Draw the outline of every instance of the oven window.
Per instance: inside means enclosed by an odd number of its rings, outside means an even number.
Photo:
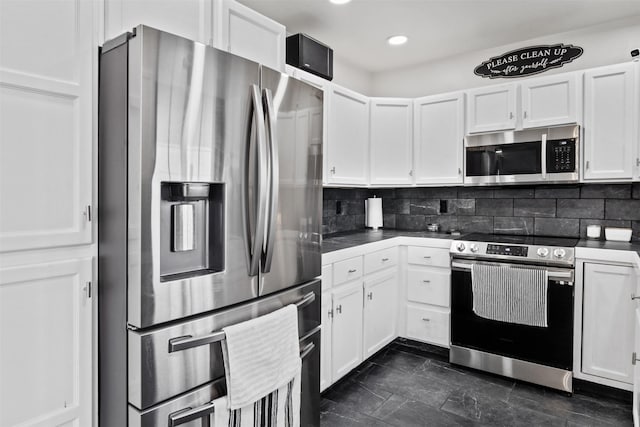
[[[466,148],[466,171],[467,176],[488,176],[507,175],[538,174],[542,172],[541,165],[541,158],[542,154],[541,142],[527,142],[521,143],[476,147],[470,147]]]

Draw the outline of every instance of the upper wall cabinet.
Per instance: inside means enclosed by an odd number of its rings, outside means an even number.
[[[328,135],[325,153],[327,160],[327,184],[350,185],[364,186],[368,184],[369,121],[369,99],[365,96],[336,85],[331,85],[328,91],[328,95],[324,101],[329,103]]]
[[[216,47],[229,52],[263,64],[276,70],[284,71],[286,53],[285,48],[286,30],[284,26],[233,0],[214,0],[214,18],[216,33]]]
[[[633,167],[636,161],[638,138],[637,130],[638,112],[638,91],[634,64],[628,63],[594,69],[586,72],[584,76],[585,84],[584,111],[584,180],[619,179],[632,179]]]
[[[525,80],[521,83],[522,107],[522,128],[530,128],[558,125],[578,122],[578,108],[579,104],[578,77],[576,73],[572,73]]]
[[[413,160],[412,115],[413,101],[408,99],[380,98],[370,98],[371,113],[370,126],[370,185],[408,185],[413,183],[412,158]]]
[[[464,93],[459,93],[419,98],[414,101],[415,169],[416,184],[458,184],[463,182],[462,170],[463,166],[464,107]]]
[[[94,68],[97,59],[96,40],[93,24],[95,2],[63,0],[54,2],[35,2],[14,1],[0,2],[0,26],[3,35],[21,35],[1,45],[0,65],[0,252],[91,243],[90,207],[91,203],[93,125],[96,111],[93,94],[95,89]]]
[[[503,85],[486,87],[468,91],[467,122],[467,133],[474,133],[504,130],[515,129],[517,121],[516,100],[517,95],[516,90],[516,86],[512,84],[505,84]]]
[[[105,39],[109,40],[141,24],[149,26],[181,36],[192,40],[211,45],[213,44],[212,5],[211,0],[193,0],[189,1],[179,0],[104,0]]]

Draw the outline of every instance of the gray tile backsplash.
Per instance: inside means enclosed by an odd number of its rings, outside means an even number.
[[[383,220],[385,228],[413,230],[425,230],[428,223],[438,223],[443,231],[455,229],[465,232],[480,232],[510,234],[585,237],[587,225],[595,224],[609,226],[633,228],[634,238],[640,237],[640,183],[628,184],[601,184],[500,187],[442,187],[379,189],[351,189],[325,188],[323,194],[323,234],[363,229],[365,225],[364,202],[366,198],[375,196],[383,198]],[[447,212],[440,212],[441,201],[446,201]],[[340,214],[336,214],[338,201],[343,209]]]

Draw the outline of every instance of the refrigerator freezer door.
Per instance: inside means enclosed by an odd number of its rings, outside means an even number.
[[[323,92],[302,82],[262,66],[261,77],[267,122],[270,157],[272,161],[270,176],[274,181],[268,196],[271,208],[268,216],[260,281],[260,294],[265,295],[312,279],[320,275],[321,265],[322,175],[322,120]]]
[[[205,312],[251,299],[257,296],[258,278],[249,276],[247,239],[260,228],[244,212],[257,212],[259,191],[254,184],[260,180],[254,174],[258,156],[253,150],[261,128],[255,121],[251,99],[253,85],[259,85],[259,66],[251,61],[169,34],[141,25],[129,43],[129,78],[128,105],[118,106],[128,112],[128,323],[138,329]],[[220,211],[210,214],[222,216],[225,220],[212,220],[209,226],[196,226],[196,233],[207,233],[210,255],[224,260],[219,272],[168,277],[161,277],[160,265],[165,257],[186,257],[190,252],[161,253],[160,244],[162,233],[172,233],[163,227],[160,217],[160,203],[167,203],[161,194],[162,183],[220,183],[223,190],[222,202],[212,206]],[[125,76],[104,76],[100,78],[121,78]]]

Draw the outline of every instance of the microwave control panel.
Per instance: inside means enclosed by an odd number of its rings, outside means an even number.
[[[547,141],[547,172],[550,173],[575,172],[577,167],[576,162],[577,155],[576,148],[576,139],[567,139],[565,140],[555,140]]]

